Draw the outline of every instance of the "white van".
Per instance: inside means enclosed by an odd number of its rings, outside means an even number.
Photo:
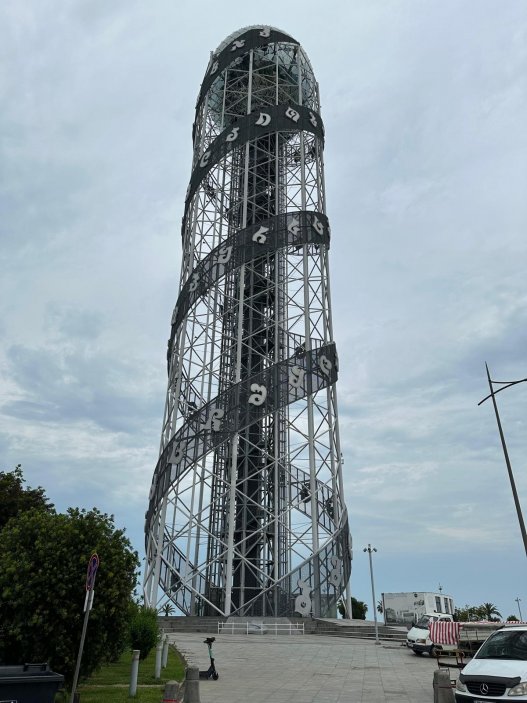
[[[488,703],[500,701],[527,702],[527,625],[507,625],[496,631],[487,638],[475,655],[465,666],[460,674],[456,685],[455,696],[456,703]]]
[[[418,622],[408,631],[406,645],[413,650],[416,655],[421,655],[425,652],[432,656],[436,655],[441,651],[452,651],[456,649],[456,645],[438,645],[433,643],[430,638],[429,625],[434,622],[440,621],[453,622],[452,615],[434,612],[422,615]]]

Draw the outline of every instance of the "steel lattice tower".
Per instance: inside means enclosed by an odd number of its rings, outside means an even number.
[[[157,609],[168,600],[186,615],[335,615],[336,602],[348,582],[351,569],[351,542],[343,493],[336,396],[338,358],[333,340],[328,265],[330,230],[325,211],[323,156],[324,130],[319,111],[318,87],[308,58],[296,40],[275,28],[257,25],[234,32],[212,54],[197,101],[193,138],[193,162],[182,222],[183,255],[179,296],[173,313],[167,359],[169,377],[159,459],[153,477],[146,520],[145,603]]]

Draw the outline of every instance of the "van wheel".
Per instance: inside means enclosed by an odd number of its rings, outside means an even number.
[[[429,653],[430,657],[438,658],[440,654],[440,650],[436,647],[433,645],[432,645]]]
[[[418,656],[422,656],[423,652],[421,651],[419,651],[413,650],[415,655]]]

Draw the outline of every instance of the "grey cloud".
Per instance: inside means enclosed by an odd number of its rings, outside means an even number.
[[[46,319],[46,325],[51,332],[55,332],[68,339],[80,339],[93,340],[99,336],[103,328],[104,323],[102,314],[95,311],[85,310],[79,310],[71,306],[60,305],[56,303],[50,303],[47,308]]]
[[[26,396],[24,400],[15,400],[5,403],[2,409],[5,414],[27,420],[46,420],[53,422],[74,423],[83,420],[88,420],[109,431],[133,433],[142,432],[148,427],[152,428],[161,411],[162,389],[148,386],[148,379],[144,377],[141,364],[103,356],[87,357],[80,350],[59,352],[59,350],[33,349],[14,345],[7,352],[12,377]]]

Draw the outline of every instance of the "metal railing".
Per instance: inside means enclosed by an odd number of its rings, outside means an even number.
[[[232,634],[238,633],[245,634],[291,634],[305,634],[304,629],[304,623],[279,623],[235,622],[218,622],[218,634],[226,632]]]

